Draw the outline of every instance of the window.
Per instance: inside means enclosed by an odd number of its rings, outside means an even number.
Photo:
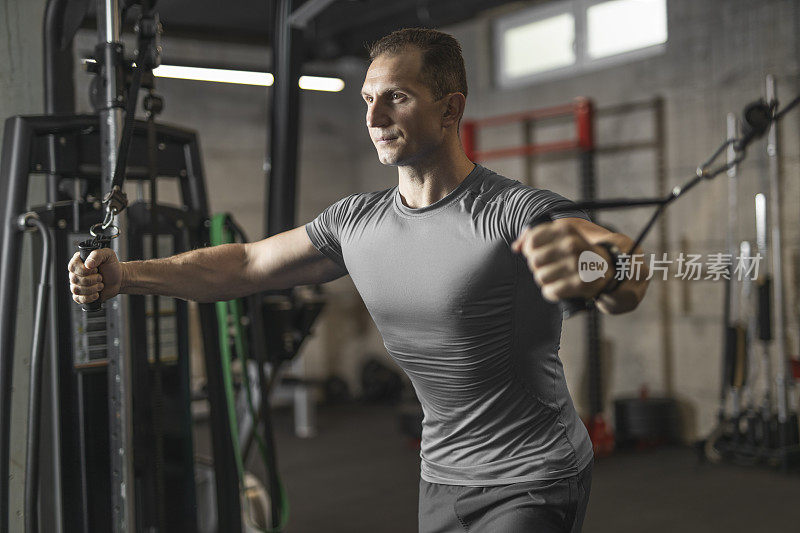
[[[667,39],[666,5],[664,0],[615,0],[593,5],[586,10],[587,24],[587,49],[589,58],[602,58],[664,43]]]
[[[514,27],[505,32],[503,44],[504,52],[504,70],[510,77],[519,77],[571,65],[575,63],[575,54],[573,46],[574,38],[574,20],[571,14],[565,13],[556,16]]]
[[[495,61],[498,84],[502,87],[511,87],[631,60],[662,52],[667,39],[667,23],[666,0],[571,0],[523,10],[495,20]]]

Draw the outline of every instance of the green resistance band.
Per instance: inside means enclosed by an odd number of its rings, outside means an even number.
[[[248,508],[247,517],[249,522],[249,501],[245,493],[244,480],[245,469],[239,439],[232,371],[232,344],[242,364],[242,376],[248,406],[253,422],[254,435],[261,453],[262,461],[268,469],[273,469],[278,479],[279,497],[281,504],[279,525],[273,529],[263,529],[252,523],[248,524],[255,529],[267,533],[280,533],[285,526],[289,516],[289,502],[282,484],[277,475],[277,465],[268,465],[266,444],[258,431],[259,420],[254,406],[248,370],[248,359],[249,347],[242,322],[243,306],[240,299],[222,302],[216,302],[216,306],[221,353],[221,362],[224,386],[235,459],[240,486],[240,495]],[[212,216],[210,228],[210,244],[214,246],[236,242],[230,223],[230,215],[225,212]]]

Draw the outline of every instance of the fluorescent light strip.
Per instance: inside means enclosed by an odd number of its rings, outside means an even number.
[[[269,87],[274,84],[274,76],[268,72],[262,72],[222,69],[167,65],[162,65],[153,70],[154,76],[165,78],[249,85]],[[344,80],[337,78],[310,76],[300,76],[298,85],[301,89],[331,92],[338,92],[344,89],[345,85]],[[94,59],[84,59],[84,63],[94,63]]]
[[[301,89],[310,90],[334,92],[338,92],[344,89],[345,85],[344,81],[342,79],[336,78],[309,76],[300,76],[298,85]]]
[[[153,70],[154,76],[165,78],[181,79],[203,81],[249,85],[264,86],[268,87],[272,85],[274,81],[273,74],[266,72],[261,72],[221,69],[192,67],[169,65],[161,65]]]

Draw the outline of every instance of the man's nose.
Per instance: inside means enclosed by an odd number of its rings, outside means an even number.
[[[371,128],[378,127],[384,127],[390,124],[390,118],[384,106],[383,106],[378,103],[374,103],[368,106],[366,114],[366,125]]]

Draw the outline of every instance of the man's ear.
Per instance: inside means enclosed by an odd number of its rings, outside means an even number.
[[[461,93],[457,92],[448,94],[443,100],[445,104],[444,113],[442,117],[442,126],[444,127],[457,126],[463,115],[467,98]]]

